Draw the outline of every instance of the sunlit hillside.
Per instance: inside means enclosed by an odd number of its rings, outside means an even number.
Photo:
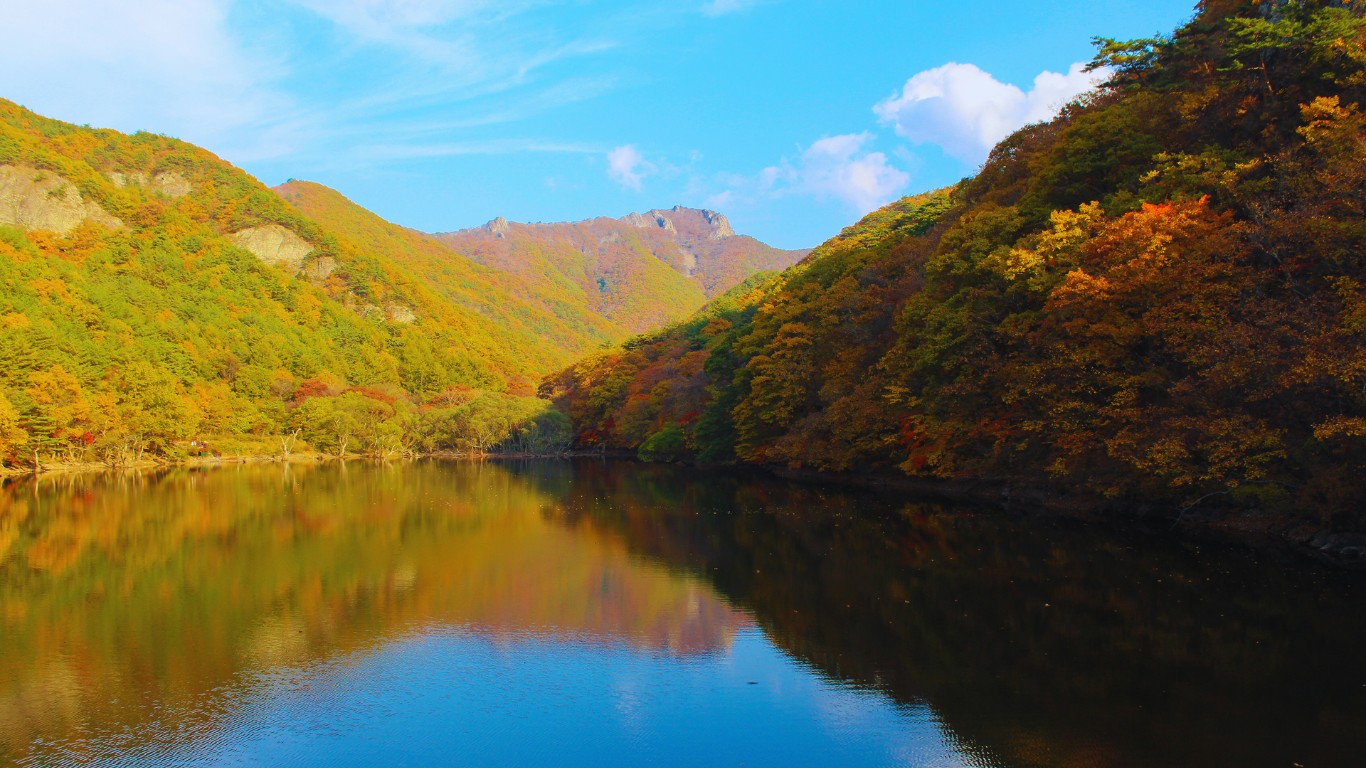
[[[549,224],[523,224],[497,219],[479,228],[438,235],[441,242],[479,262],[503,270],[545,294],[562,295],[636,334],[685,318],[710,298],[716,297],[757,272],[780,270],[798,261],[807,251],[783,251],[736,233],[723,215],[712,211],[676,207],[618,218],[600,218],[580,222]]]
[[[536,374],[571,352],[544,341],[534,315],[525,319],[493,293],[481,304],[452,302],[450,289],[435,289],[392,254],[352,240],[307,218],[253,178],[202,149],[162,136],[89,129],[43,118],[7,101],[0,104],[0,359],[0,459],[36,465],[59,457],[124,462],[152,454],[183,454],[182,442],[208,437],[214,445],[322,428],[319,422],[301,423],[295,409],[309,399],[349,395],[344,422],[319,415],[349,433],[367,432],[370,448],[392,450],[414,439],[407,414],[444,391],[529,393]]]
[[[309,182],[293,181],[276,188],[276,192],[299,211],[348,239],[367,252],[379,254],[409,270],[435,292],[457,306],[479,313],[518,339],[515,348],[543,373],[552,364],[564,364],[607,342],[621,341],[629,331],[590,309],[582,296],[570,291],[555,291],[545,284],[471,261],[428,235],[387,222],[327,187]]]
[[[1366,469],[1366,261],[1366,138],[1366,24],[1360,4],[1206,2],[1195,19],[1168,38],[1102,42],[1094,64],[1112,72],[1109,82],[1048,122],[1028,126],[999,143],[978,175],[942,193],[901,200],[846,230],[761,292],[568,369],[545,385],[576,422],[580,444],[637,450],[646,458],[734,461],[817,470],[891,473],[1101,499],[1144,500],[1168,511],[1278,507],[1353,526],[1361,525],[1360,478]]]

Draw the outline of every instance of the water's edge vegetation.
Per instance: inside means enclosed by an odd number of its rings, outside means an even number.
[[[901,200],[864,218],[779,276],[741,286],[691,319],[582,360],[547,379],[540,389],[573,418],[577,444],[637,452],[644,458],[774,466],[808,472],[896,475],[955,486],[980,486],[1095,508],[1157,511],[1183,520],[1195,516],[1241,525],[1258,514],[1313,529],[1366,534],[1360,483],[1366,472],[1366,115],[1366,6],[1359,2],[1209,0],[1173,35],[1134,41],[1101,40],[1094,65],[1111,73],[1107,84],[1050,121],[1025,127],[999,144],[978,174],[949,189]]]
[[[733,464],[883,483],[1033,506],[1266,531],[1352,556],[1366,525],[1359,494],[1366,458],[1366,4],[1358,0],[1204,0],[1191,21],[1171,35],[1136,41],[1101,40],[1094,65],[1110,79],[1049,122],[1027,126],[1000,143],[977,175],[945,190],[905,198],[867,216],[782,273],[755,273],[688,319],[602,349],[612,334],[569,306],[579,294],[513,291],[507,275],[389,224],[319,187],[290,184],[291,203],[208,152],[166,137],[75,127],[0,101],[0,178],[25,194],[23,220],[0,226],[0,471],[27,472],[62,465],[123,467],[300,454],[398,456],[623,452],[646,461]]]
[[[203,764],[220,748],[250,751],[266,764],[339,763],[348,749],[385,749],[366,765],[429,746],[417,764],[440,764],[451,754],[479,754],[490,764],[532,764],[535,758],[498,760],[485,753],[544,737],[540,718],[566,718],[553,747],[585,742],[586,766],[642,747],[678,760],[703,744],[696,763],[771,762],[783,747],[818,735],[858,733],[903,745],[925,712],[981,759],[947,763],[1002,768],[1093,765],[1238,766],[1351,765],[1366,738],[1361,578],[1237,545],[1099,521],[986,512],[975,506],[913,502],[897,494],[779,481],[747,468],[717,471],[607,461],[335,463],[35,478],[0,486],[0,755],[52,766],[107,762],[153,766]],[[800,677],[815,676],[846,703],[835,720],[772,718],[811,699]],[[901,764],[849,758],[847,737],[836,755],[793,754],[786,764]],[[626,689],[635,708],[614,708],[642,663],[679,667]],[[872,703],[912,716],[860,731]],[[755,642],[778,649],[770,659],[798,675],[752,666]],[[537,664],[537,652],[583,646],[584,653]],[[279,752],[304,741],[320,758],[296,761]],[[398,677],[376,659],[407,660],[416,674]],[[493,705],[494,727],[459,728]],[[376,722],[389,737],[360,747]],[[730,674],[688,682],[713,666]],[[474,645],[442,646],[451,637],[474,637]]]
[[[1155,531],[1241,544],[1269,552],[1285,552],[1338,568],[1366,571],[1366,536],[1337,530],[1292,516],[1263,512],[1234,516],[1186,509],[1174,515],[1169,508],[1121,500],[1099,504],[1068,496],[1024,491],[993,483],[908,477],[891,473],[873,474],[835,473],[767,466],[754,467],[727,465],[698,466],[689,461],[663,462],[646,460],[624,451],[560,449],[533,451],[436,451],[377,456],[355,453],[339,455],[304,449],[287,453],[268,453],[170,459],[152,456],[134,464],[119,466],[91,462],[45,463],[38,469],[0,468],[0,489],[11,484],[72,475],[157,475],[168,472],[228,470],[235,467],[271,464],[304,468],[334,464],[392,465],[428,462],[516,464],[527,462],[589,461],[636,465],[638,472],[661,463],[740,476],[751,473],[778,478],[798,486],[865,489],[896,495],[906,503],[964,505],[990,517],[1018,520],[1022,516],[1043,521],[1064,518],[1108,522],[1143,536]]]

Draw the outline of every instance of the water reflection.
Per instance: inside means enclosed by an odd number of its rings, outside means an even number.
[[[724,650],[750,619],[717,597],[704,582],[671,574],[657,564],[633,557],[621,537],[586,524],[568,528],[553,523],[553,500],[532,483],[494,466],[428,466],[408,467],[247,468],[163,475],[66,478],[10,485],[0,497],[0,604],[4,641],[0,669],[0,741],[11,748],[41,740],[61,740],[92,725],[98,730],[133,729],[166,713],[203,713],[199,695],[229,684],[240,670],[268,669],[352,650],[414,625],[464,625],[493,640],[534,635],[590,642],[625,642],[654,651],[687,655]]]
[[[170,764],[388,762],[397,754],[417,765],[477,747],[481,763],[596,763],[605,749],[622,763],[816,763],[1009,766],[1348,765],[1366,748],[1366,665],[1360,579],[1237,552],[1063,522],[1027,521],[753,477],[624,464],[539,462],[520,465],[447,464],[254,467],[10,483],[0,495],[0,762]]]
[[[572,516],[619,528],[635,549],[705,576],[728,598],[755,611],[756,620],[777,644],[830,676],[884,691],[903,702],[929,702],[961,741],[987,750],[1004,764],[1030,766],[1356,765],[1366,753],[1366,592],[1360,575],[1328,572],[1291,558],[1245,552],[1231,545],[1186,541],[1059,520],[1024,519],[891,500],[883,496],[723,476],[700,483],[674,470],[649,467],[626,473],[607,465],[584,464],[561,505]]]

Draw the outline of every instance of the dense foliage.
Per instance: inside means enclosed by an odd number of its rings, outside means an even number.
[[[629,332],[590,308],[580,292],[546,281],[538,281],[472,261],[438,241],[435,237],[390,223],[325,186],[305,181],[291,181],[275,189],[277,193],[311,219],[372,253],[381,253],[392,262],[410,271],[434,292],[455,305],[475,311],[492,321],[507,336],[502,343],[518,350],[538,374],[562,366],[604,344],[620,342]]]
[[[66,207],[89,214],[66,227],[0,226],[0,464],[40,465],[56,458],[123,464],[151,453],[172,456],[275,445],[274,436],[318,432],[300,415],[322,410],[313,400],[336,401],[337,411],[363,400],[385,425],[383,435],[355,443],[376,454],[413,444],[464,450],[473,436],[435,446],[433,433],[412,434],[413,427],[434,424],[454,393],[487,393],[474,408],[482,413],[495,398],[533,395],[532,379],[558,358],[543,351],[537,334],[440,295],[383,250],[364,248],[306,218],[254,179],[203,150],[166,137],[83,128],[40,117],[8,102],[0,102],[0,180],[9,185],[0,220],[20,225],[32,212]],[[267,263],[239,245],[233,234],[268,225],[283,227],[313,248],[298,271]],[[526,423],[508,427],[496,440],[485,431],[476,440],[481,450],[517,443]],[[539,419],[542,411],[513,399],[497,408]]]
[[[787,268],[806,255],[806,251],[778,250],[747,236],[736,235],[725,217],[715,212],[678,206],[668,210],[654,210],[617,219],[603,217],[585,221],[548,224],[523,224],[497,219],[482,227],[435,235],[440,242],[483,265],[516,277],[523,291],[559,300],[557,305],[601,317],[621,331],[611,340],[616,344],[632,334],[651,331],[683,319],[757,272]]]
[[[1309,509],[1339,524],[1359,525],[1359,479],[1366,470],[1366,136],[1366,2],[1207,0],[1192,21],[1168,38],[1100,42],[1095,65],[1113,72],[1107,84],[1049,122],[1026,127],[998,145],[978,175],[949,190],[896,203],[850,228],[779,278],[733,295],[693,320],[593,357],[547,380],[543,388],[575,419],[579,443],[654,453],[659,444],[682,443],[680,454],[708,462],[735,460],[832,471],[900,471],[915,476],[982,480],[1190,507],[1198,502]]]

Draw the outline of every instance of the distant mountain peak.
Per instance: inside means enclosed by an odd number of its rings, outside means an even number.
[[[677,230],[671,218],[663,212],[655,210],[644,214],[632,213],[619,220],[634,227],[645,229],[656,227],[672,234],[677,234]]]
[[[714,211],[704,209],[700,211],[703,217],[713,228],[713,235],[714,239],[719,239],[736,236],[736,234],[726,216]]]
[[[612,222],[639,229],[665,232],[672,240],[693,242],[703,240],[720,241],[737,235],[726,216],[716,211],[676,205],[669,209],[655,209],[642,213],[633,212],[617,219],[606,218],[593,221]],[[510,235],[512,223],[502,216],[498,216],[481,226],[444,234],[454,235],[464,232],[481,232],[503,240]],[[545,228],[562,226],[556,223],[527,223],[516,226]],[[588,222],[565,222],[565,224],[580,224]]]
[[[500,216],[481,226],[434,236],[458,253],[481,264],[525,279],[545,282],[549,290],[564,290],[572,284],[592,311],[635,334],[674,321],[759,271],[781,270],[799,261],[808,251],[777,250],[751,237],[738,236],[725,216],[715,211],[679,206],[632,213],[619,218],[603,217],[563,223],[513,223]]]
[[[505,237],[509,229],[509,224],[508,220],[499,215],[484,225],[482,229],[497,238],[501,239]]]
[[[632,213],[618,220],[629,225],[642,229],[657,228],[675,235],[694,238],[700,237],[711,240],[721,240],[736,235],[726,216],[713,210],[688,208],[676,204],[673,208],[667,210],[655,209],[642,214]]]

